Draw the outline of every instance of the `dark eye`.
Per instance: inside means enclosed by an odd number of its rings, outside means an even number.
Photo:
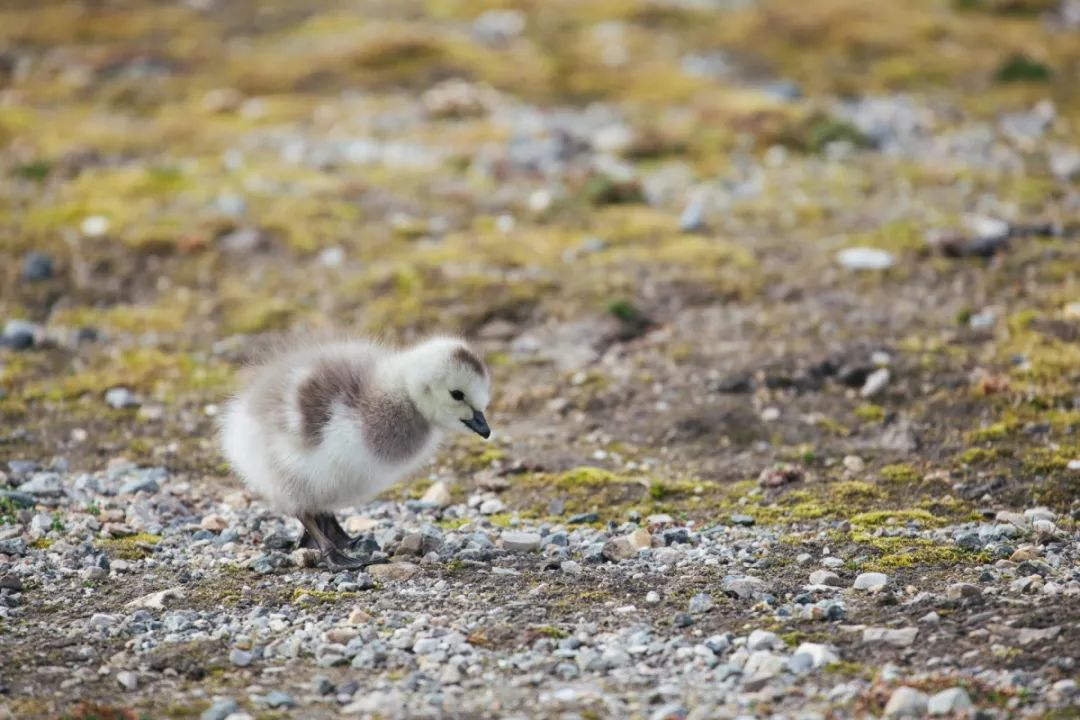
[[[450,396],[456,401],[463,401],[465,396],[461,390],[450,390]]]

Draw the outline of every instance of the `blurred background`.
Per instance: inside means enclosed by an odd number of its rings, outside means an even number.
[[[404,341],[433,330],[469,333],[495,365],[503,424],[532,439],[536,464],[557,468],[581,462],[657,467],[735,479],[776,455],[800,457],[860,442],[900,455],[919,448],[910,424],[925,418],[941,459],[973,450],[963,433],[993,423],[1050,422],[1052,434],[1075,428],[1077,352],[1077,191],[1080,174],[1080,5],[1074,0],[814,0],[683,0],[499,3],[480,0],[259,2],[7,1],[0,12],[0,316],[3,320],[1,456],[5,459],[55,453],[88,468],[116,454],[200,473],[223,473],[209,437],[216,408],[253,337],[297,327],[350,328]],[[980,455],[983,464],[1036,462],[1062,472],[1069,453],[1047,447]],[[867,376],[892,362],[911,367],[903,382],[865,388]],[[951,427],[935,428],[935,402],[952,407]],[[780,416],[776,397],[799,407]]]

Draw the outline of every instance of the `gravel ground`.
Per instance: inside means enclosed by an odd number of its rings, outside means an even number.
[[[0,592],[0,718],[281,717],[643,718],[1077,717],[1080,637],[1080,76],[1077,2],[880,3],[624,2],[493,9],[485,2],[146,3],[31,3],[0,12]],[[369,537],[381,561],[362,572],[327,573],[311,551],[293,549],[300,525],[273,515],[229,474],[213,442],[215,417],[253,343],[292,328],[354,328],[406,341],[433,330],[468,333],[493,370],[495,443],[456,439],[413,481],[339,516],[348,531]]]

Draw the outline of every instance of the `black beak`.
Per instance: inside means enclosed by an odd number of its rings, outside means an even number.
[[[485,416],[479,410],[474,410],[472,418],[462,421],[467,427],[485,439],[491,436],[491,431],[487,423]]]

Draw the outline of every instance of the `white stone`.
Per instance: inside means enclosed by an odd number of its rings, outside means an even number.
[[[862,590],[874,592],[882,590],[888,583],[888,578],[884,573],[871,572],[859,574],[856,579],[853,586],[855,590]]]
[[[894,690],[884,710],[884,717],[909,718],[918,718],[923,716],[927,710],[928,698],[926,694],[916,689],[905,686],[901,686]]]
[[[446,483],[442,481],[435,481],[427,490],[422,497],[421,501],[427,503],[431,503],[441,508],[451,505],[451,496],[450,491]]]
[[[805,654],[811,658],[811,665],[815,670],[825,666],[839,661],[838,655],[827,645],[817,643],[805,642],[799,645],[794,654],[795,655]]]
[[[930,715],[951,715],[972,709],[973,705],[968,694],[962,687],[952,687],[937,693],[929,698],[927,705],[927,710]]]
[[[850,247],[839,252],[836,257],[839,264],[848,269],[855,270],[881,270],[889,268],[894,264],[895,260],[892,254],[881,249],[864,247]]]

